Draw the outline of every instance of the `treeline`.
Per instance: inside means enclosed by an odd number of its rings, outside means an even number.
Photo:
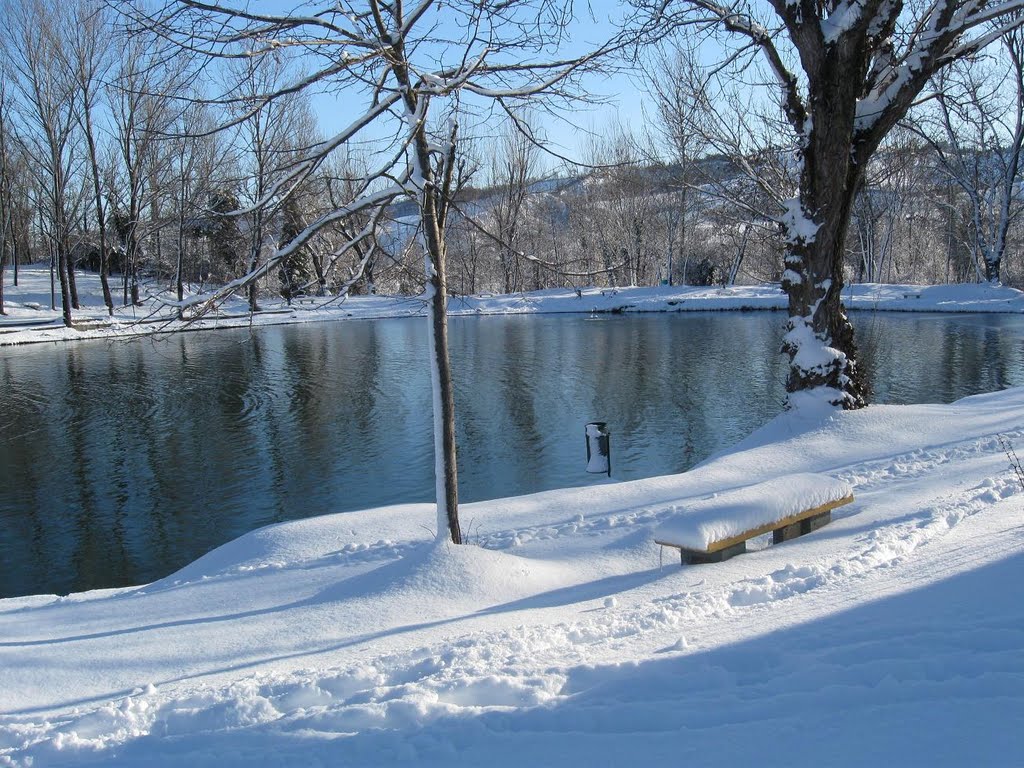
[[[1,7],[6,27],[0,86],[0,312],[3,281],[18,279],[19,264],[52,262],[66,319],[80,305],[74,270],[99,272],[108,309],[142,301],[143,284],[172,301],[255,272],[308,226],[353,198],[372,175],[373,151],[335,153],[299,177],[293,169],[324,143],[307,93],[280,94],[297,77],[294,60],[268,55],[227,59],[232,91],[211,97],[209,61],[129,33],[105,4],[86,0],[6,0]],[[507,121],[497,137],[461,142],[447,235],[448,279],[453,293],[509,292],[578,285],[720,284],[780,281],[785,247],[780,222],[797,187],[793,147],[775,145],[771,104],[757,115],[730,100],[729,93],[710,96],[690,54],[672,49],[648,58],[651,122],[640,136],[618,126],[590,142],[577,165],[551,166],[526,113]],[[891,134],[864,176],[846,237],[845,272],[848,281],[927,282],[994,280],[1022,284],[1019,157],[1024,134],[1020,36],[1011,35],[990,54],[946,71],[932,98]],[[419,293],[424,281],[415,201],[338,218],[243,287],[253,309],[263,297],[356,292]]]
[[[777,218],[778,203],[762,186],[770,184],[780,191],[795,189],[796,179],[789,178],[787,150],[773,150],[771,160],[711,155],[674,163],[651,161],[651,145],[619,133],[617,153],[595,153],[590,160],[596,166],[627,158],[625,162],[598,170],[578,167],[546,180],[524,183],[519,191],[509,180],[476,194],[464,219],[451,224],[450,279],[457,292],[511,292],[570,285],[744,284],[780,281],[786,244]],[[1019,171],[1000,189],[1019,147],[965,147],[923,140],[916,124],[900,127],[872,160],[856,200],[844,251],[845,282],[919,283],[936,284],[995,280],[1024,288],[1024,229],[1019,215],[1024,198]]]

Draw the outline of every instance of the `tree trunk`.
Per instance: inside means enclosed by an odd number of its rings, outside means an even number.
[[[103,299],[108,311],[109,316],[113,317],[113,302],[108,279],[109,263],[102,193],[99,177],[100,172],[91,119],[91,108],[88,104],[85,108],[85,131],[92,172],[94,200],[97,212],[97,222],[99,234],[100,260],[100,277]]]
[[[182,198],[178,224],[178,249],[176,263],[176,298],[180,305],[183,300],[184,291],[183,282],[183,274],[185,255],[185,246],[184,198]],[[178,315],[180,320],[184,314],[179,306]]]
[[[137,306],[141,303],[138,278],[138,262],[141,245],[137,236],[137,228],[141,217],[134,200],[130,203],[129,212],[130,219],[128,227],[126,242],[125,304],[130,303]]]
[[[419,196],[424,245],[427,258],[427,294],[429,298],[428,323],[428,351],[430,359],[434,432],[435,472],[435,485],[437,512],[437,538],[441,539],[446,528],[452,543],[459,544],[463,542],[458,513],[457,455],[454,414],[455,410],[448,341],[446,247],[441,213],[436,200],[429,146],[425,133],[421,127],[415,135],[416,158],[422,180]]]
[[[259,264],[262,247],[263,235],[263,223],[262,210],[257,210],[255,216],[248,268],[250,272],[255,271]],[[247,290],[247,297],[249,310],[252,314],[258,311],[257,292],[257,280],[249,283]],[[263,194],[262,183],[257,191],[257,200]]]
[[[70,255],[70,249],[65,249],[64,254],[65,266],[67,277],[68,294],[71,305],[74,309],[81,309],[80,305],[74,271],[74,261]]]
[[[60,285],[63,320],[66,327],[73,327],[72,306],[68,273],[69,269],[68,260],[65,249],[62,245],[58,245],[57,249],[57,272]]]
[[[447,300],[443,246],[441,241],[438,253],[429,256],[431,271],[429,276],[430,302],[428,317],[428,349],[430,357],[433,406],[435,465],[435,478],[439,539],[446,528],[454,544],[462,544],[462,536],[458,515],[457,469],[453,387],[449,357],[446,308]],[[428,250],[432,248],[428,235]]]
[[[999,285],[1001,281],[1001,258],[995,257],[993,258],[986,258],[985,265],[986,280],[990,283],[995,285]]]
[[[857,351],[852,327],[841,303],[843,280],[843,250],[862,170],[851,161],[857,80],[836,73],[814,87],[809,101],[815,106],[803,153],[799,199],[791,201],[784,219],[788,248],[782,284],[788,295],[789,318],[782,348],[791,361],[787,381],[788,407],[797,407],[803,393],[811,393],[814,400],[823,396],[829,404],[852,410],[866,405],[866,385],[856,363]]]
[[[750,233],[751,225],[744,225],[744,229],[741,241],[738,247],[728,275],[727,282],[730,286],[735,285],[736,280],[745,255]]]
[[[113,316],[113,303],[108,274],[109,268],[109,253],[105,245],[105,233],[102,228],[100,236],[102,250],[101,254],[100,279],[104,302],[107,307],[108,312],[108,316]]]
[[[325,295],[326,284],[326,280],[324,272],[322,258],[315,253],[311,255],[311,259],[317,280],[317,296],[321,297]]]

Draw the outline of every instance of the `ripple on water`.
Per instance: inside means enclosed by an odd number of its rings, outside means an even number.
[[[0,593],[66,592],[88,586],[150,582],[243,532],[272,521],[433,498],[432,419],[421,319],[182,334],[160,342],[90,343],[10,350],[0,354],[0,543],[4,561]],[[785,368],[778,356],[781,320],[777,314],[698,314],[653,316],[452,318],[451,333],[461,499],[474,500],[593,482],[584,470],[583,423],[605,419],[612,433],[613,477],[622,480],[681,471],[746,434],[780,411]],[[855,314],[864,366],[875,383],[878,401],[933,402],[1024,382],[1024,356],[1016,334],[1024,319],[886,317]]]

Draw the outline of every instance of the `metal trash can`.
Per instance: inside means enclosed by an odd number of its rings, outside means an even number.
[[[610,477],[611,470],[610,447],[610,434],[605,422],[592,422],[587,424],[585,428],[587,456],[587,465],[586,472],[591,473],[603,473]]]

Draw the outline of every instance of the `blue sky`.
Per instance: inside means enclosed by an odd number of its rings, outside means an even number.
[[[599,104],[579,104],[569,109],[560,109],[557,117],[537,114],[537,121],[556,152],[575,158],[585,159],[588,133],[604,131],[618,121],[637,130],[642,129],[644,96],[637,80],[623,73],[587,76],[585,86],[589,93],[607,103]],[[615,33],[614,18],[622,15],[622,5],[615,0],[595,0],[588,6],[579,7],[572,27],[570,44],[559,52],[559,56],[573,56],[594,48]],[[314,98],[314,107],[324,133],[329,135],[348,121],[356,104],[343,97],[321,95]],[[287,0],[274,0],[258,4],[261,11],[283,11],[297,6]],[[495,129],[494,120],[477,127],[478,131],[485,133]],[[555,157],[547,161],[549,168],[561,163]]]

